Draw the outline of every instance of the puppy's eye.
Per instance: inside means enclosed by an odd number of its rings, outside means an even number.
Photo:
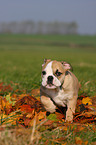
[[[46,75],[46,72],[44,71],[41,72],[43,73],[41,74]]]
[[[58,68],[55,73],[57,76],[60,76],[62,73],[58,71]]]

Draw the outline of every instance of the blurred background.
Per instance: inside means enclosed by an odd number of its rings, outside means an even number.
[[[79,1],[75,0],[69,1],[71,0],[53,0],[49,1],[45,0],[26,0],[18,1],[12,0],[5,0],[0,2],[0,82],[4,82],[9,83],[12,81],[17,83],[24,88],[31,89],[35,87],[39,87],[41,82],[41,66],[43,62],[44,58],[48,58],[55,59],[60,61],[64,60],[69,62],[72,64],[74,72],[83,86],[81,93],[84,92],[90,95],[96,93],[96,32],[96,0],[83,0]]]
[[[96,20],[95,16],[96,12],[96,1],[94,0],[80,0],[82,1],[72,0],[70,3],[70,0],[59,0],[61,1],[55,0],[50,1],[44,0],[37,1],[33,0],[27,0],[29,1],[23,0],[24,1],[5,0],[0,3],[0,33],[12,33],[37,34],[84,34],[95,35],[96,33]]]

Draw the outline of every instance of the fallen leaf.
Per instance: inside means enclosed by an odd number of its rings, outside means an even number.
[[[23,105],[30,105],[30,107],[35,109],[35,111],[39,112],[42,107],[42,106],[41,102],[36,99],[35,97],[31,96],[27,96],[29,95],[25,96],[17,101],[15,104],[15,108],[19,108]]]
[[[31,92],[33,96],[41,95],[40,94],[40,88],[36,88],[38,89],[33,89]]]
[[[4,96],[9,103],[12,104],[13,107],[16,101],[12,101],[11,98],[11,93],[7,94],[9,95]]]
[[[6,98],[1,98],[0,101],[0,110],[7,115],[13,111],[12,106],[13,105],[8,102],[10,101],[6,101]]]
[[[62,130],[67,131],[68,127],[66,126],[60,127]]]
[[[85,112],[84,115],[85,117],[89,117],[96,116],[96,112],[92,111],[90,112]]]
[[[25,111],[26,113],[30,113],[35,109],[30,107],[32,106],[26,104],[22,104],[24,105],[20,106],[20,110],[23,111]]]
[[[27,117],[24,121],[25,126],[29,126],[29,124],[31,120],[28,118]]]
[[[33,118],[33,117],[35,113],[35,111],[34,108],[32,112],[27,114],[26,117],[29,118]]]
[[[82,103],[86,105],[92,105],[92,99],[91,99],[88,97],[82,99]]]
[[[96,126],[94,124],[92,128],[94,131],[95,133],[96,131]]]
[[[64,121],[65,116],[63,116],[65,115],[57,112],[55,112],[55,113],[57,117],[57,119]]]
[[[85,128],[81,126],[80,128],[79,126],[79,131],[81,131],[85,129]]]
[[[21,114],[16,114],[16,112],[12,112],[8,115],[4,115],[3,113],[2,118],[2,124],[7,124],[11,123],[12,124],[16,124],[16,122],[20,117],[21,116],[23,115]]]
[[[66,141],[65,143],[61,144],[62,145],[67,145]]]
[[[41,120],[45,118],[46,118],[46,112],[44,112],[40,111],[38,114],[38,119]]]
[[[88,145],[88,141],[86,141],[85,140],[84,145]]]
[[[54,121],[50,120],[49,120],[43,124],[46,126],[49,126],[53,124]]]
[[[80,137],[75,137],[75,143],[79,145],[83,144],[82,143],[82,141]]]

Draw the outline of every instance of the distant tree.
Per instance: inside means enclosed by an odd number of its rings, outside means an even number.
[[[16,22],[4,23],[0,23],[0,33],[17,33],[32,34],[77,34],[77,30],[78,26],[76,22],[67,23],[65,22],[60,22],[56,21],[52,22],[46,22],[46,23],[42,21],[40,21],[36,23],[32,21],[24,21],[20,22]]]
[[[39,34],[43,34],[44,32],[44,22],[40,21],[37,23],[37,33]]]
[[[68,30],[68,34],[77,34],[77,30],[78,26],[76,22],[73,22],[69,24]]]

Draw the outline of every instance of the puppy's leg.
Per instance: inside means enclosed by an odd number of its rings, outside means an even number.
[[[64,121],[73,122],[73,115],[75,112],[76,105],[77,101],[77,97],[76,96],[72,99],[68,100],[67,108],[66,115],[66,120]]]
[[[47,111],[51,113],[54,113],[56,111],[56,107],[50,98],[45,96],[41,96],[41,102],[46,110]]]

